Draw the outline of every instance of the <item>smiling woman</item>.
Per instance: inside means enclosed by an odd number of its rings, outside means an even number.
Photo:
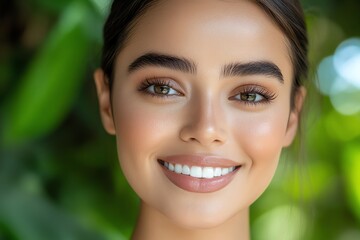
[[[290,145],[296,134],[305,91],[301,81],[307,74],[307,40],[301,7],[297,1],[275,0],[271,1],[169,0],[148,1],[114,1],[104,29],[104,43],[102,67],[94,73],[103,124],[108,133],[116,135],[118,154],[121,167],[129,183],[141,199],[141,208],[139,218],[133,234],[134,239],[249,239],[249,207],[259,197],[269,184],[277,167],[282,148]]]

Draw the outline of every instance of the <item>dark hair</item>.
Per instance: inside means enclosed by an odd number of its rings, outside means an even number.
[[[290,45],[290,51],[294,72],[291,104],[292,108],[294,104],[293,99],[294,94],[303,83],[303,80],[307,78],[308,66],[307,54],[308,50],[308,42],[305,22],[302,8],[298,0],[252,0],[267,13],[279,27],[286,36]],[[138,19],[145,11],[158,2],[163,0],[114,0],[111,7],[110,13],[105,24],[103,33],[104,43],[101,62],[101,66],[109,80],[110,87],[112,86],[113,74],[113,66],[117,55],[125,45],[128,38],[131,33],[131,29],[135,26]]]
[[[291,99],[291,106],[294,107],[294,97],[295,93],[303,83],[304,79],[307,79],[308,75],[308,40],[304,14],[301,6],[299,0],[255,0],[255,3],[259,6],[275,21],[287,38],[290,44],[290,51],[294,72]]]
[[[107,77],[108,77],[110,86],[112,86],[113,74],[113,67],[116,57],[120,51],[124,46],[136,22],[148,8],[160,0],[113,0],[110,11],[109,15],[104,26],[103,33],[103,49],[101,62],[101,66]]]

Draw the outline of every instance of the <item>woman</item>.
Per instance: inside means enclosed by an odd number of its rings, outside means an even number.
[[[298,1],[280,0],[259,0],[255,1],[235,0],[228,1],[216,0],[151,0],[121,1],[114,1],[104,29],[104,43],[102,67],[94,73],[103,124],[107,132],[116,136],[119,159],[124,175],[141,200],[140,214],[132,239],[249,239],[249,207],[264,191],[274,175],[282,148],[290,145],[296,134],[305,93],[302,83],[307,71],[307,38],[302,11]]]

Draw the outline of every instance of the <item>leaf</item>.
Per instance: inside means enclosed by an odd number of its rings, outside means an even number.
[[[254,221],[253,227],[252,231],[253,239],[262,240],[274,239],[281,240],[295,240],[306,239],[304,236],[306,235],[307,225],[308,220],[303,210],[295,206],[289,205],[283,205],[272,209],[262,215]]]
[[[360,224],[360,184],[359,186],[360,180],[360,151],[359,144],[352,144],[347,147],[345,151],[344,158],[341,162],[344,172],[345,181],[346,185],[345,185],[347,193],[347,197],[348,201],[353,213],[355,214]]]
[[[85,25],[88,14],[87,6],[75,1],[64,13],[60,21],[54,30],[43,48],[28,69],[21,81],[20,88],[6,107],[10,114],[6,117],[4,138],[6,143],[15,143],[45,135],[58,126],[68,113],[78,93],[87,65],[86,59],[88,55],[90,44]]]
[[[105,239],[104,237],[92,230],[87,230],[65,213],[57,209],[45,199],[28,193],[19,189],[15,186],[6,186],[2,185],[0,188],[0,228],[7,230],[1,234],[9,235],[17,239],[37,240],[42,239],[62,240],[65,239],[79,239],[96,240]]]

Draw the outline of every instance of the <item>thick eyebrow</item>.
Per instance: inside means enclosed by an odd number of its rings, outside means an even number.
[[[176,56],[160,54],[156,53],[148,53],[141,56],[136,59],[129,65],[128,69],[128,73],[130,73],[142,68],[149,66],[155,66],[169,68],[175,70],[193,74],[197,73],[196,72],[196,64],[192,61],[185,58],[176,57]]]
[[[281,71],[277,65],[271,62],[267,61],[253,61],[255,62],[239,63],[233,63],[225,65],[222,70],[222,76],[224,77],[235,76],[258,75],[263,75],[276,78],[277,79],[282,83],[284,83],[283,75]]]

